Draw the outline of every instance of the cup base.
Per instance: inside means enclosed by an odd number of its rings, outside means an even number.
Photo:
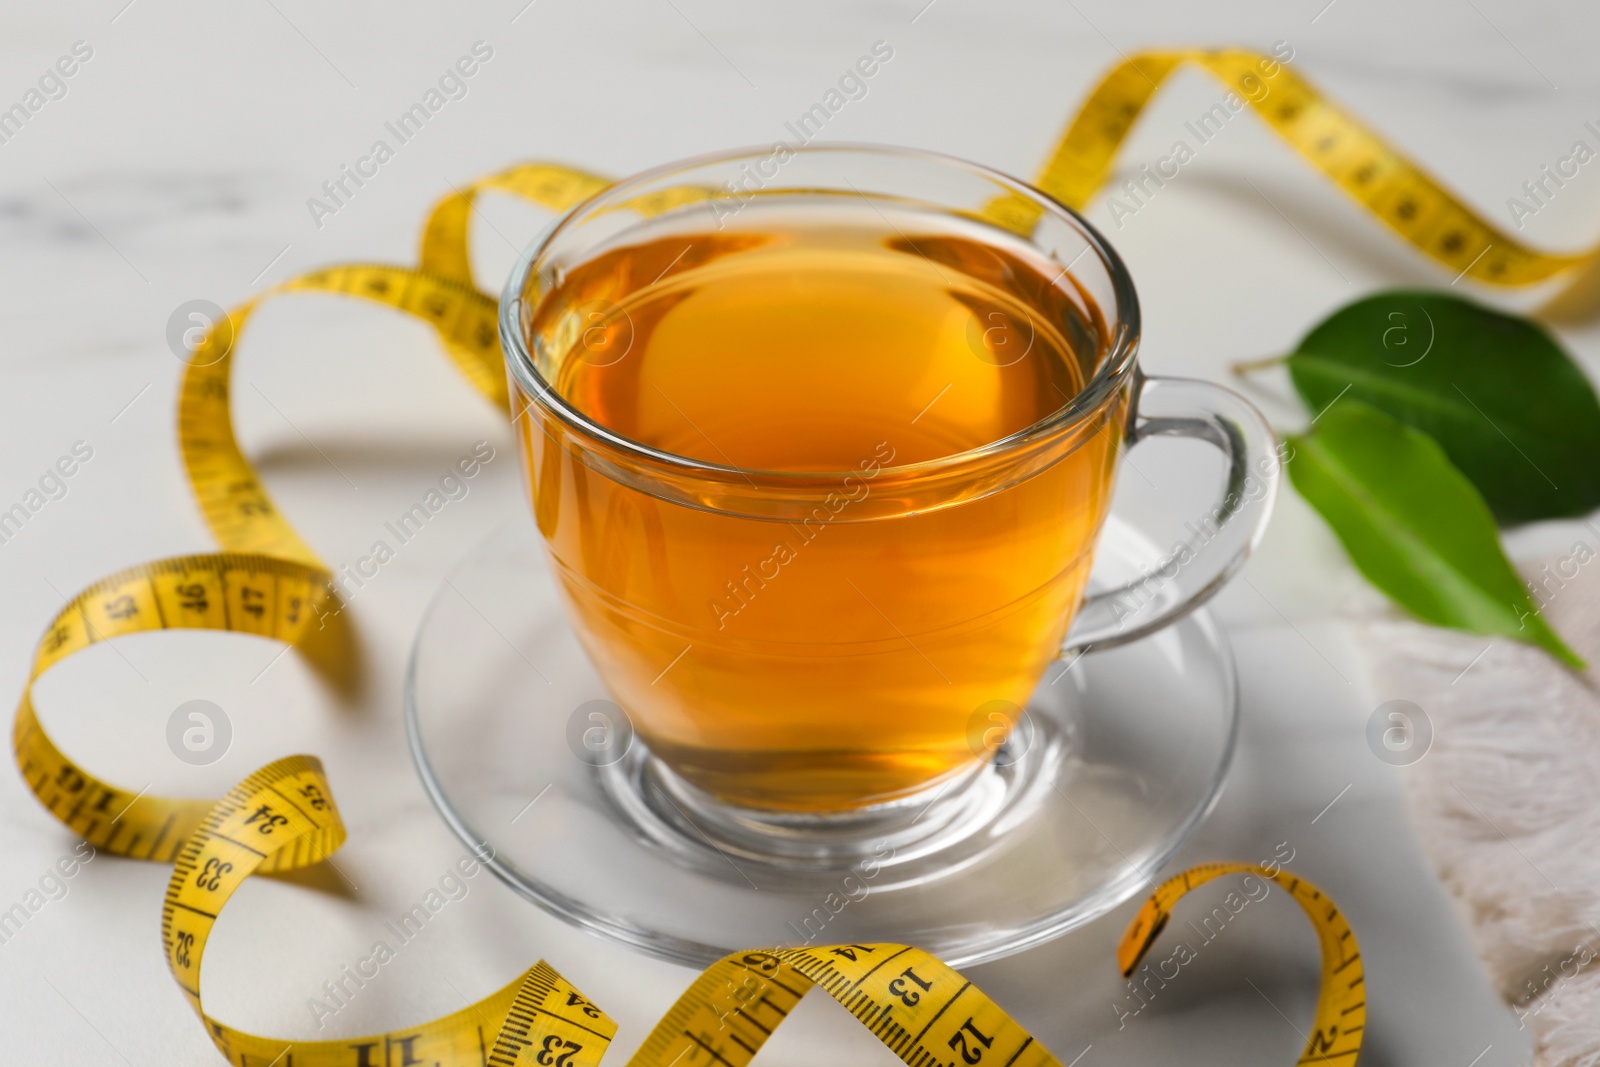
[[[1232,657],[1222,635],[1201,610],[1147,639],[1049,667],[1005,747],[977,769],[889,803],[824,816],[729,807],[671,773],[635,737],[627,747],[599,758],[582,740],[606,691],[569,626],[532,519],[520,516],[484,540],[443,583],[417,634],[406,682],[406,729],[421,781],[446,823],[515,892],[571,925],[662,958],[698,967],[737,950],[781,945],[889,942],[918,945],[957,967],[1016,953],[1088,922],[1143,890],[1190,837],[1217,798],[1236,743],[1237,711]],[[1161,558],[1160,550],[1113,516],[1101,537],[1091,588],[1120,584]]]
[[[996,843],[995,827],[1026,819],[1043,803],[1060,769],[1069,765],[1071,724],[1025,712],[1008,740],[985,761],[896,800],[845,811],[810,813],[753,808],[727,803],[683,779],[635,738],[623,759],[594,769],[598,786],[628,829],[684,866],[725,881],[763,885],[825,881],[858,868],[872,867],[877,890],[926,882],[976,858]]]

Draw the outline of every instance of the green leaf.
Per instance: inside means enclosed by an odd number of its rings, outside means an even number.
[[[1457,468],[1469,478],[1504,524],[1578,515],[1600,508],[1600,400],[1583,372],[1541,326],[1446,293],[1393,290],[1366,298],[1340,309],[1310,331],[1287,362],[1295,387],[1312,412],[1321,412],[1340,397],[1362,400],[1436,439]]]
[[[1289,438],[1294,451],[1288,469],[1295,488],[1324,516],[1364,576],[1409,612],[1430,623],[1483,634],[1502,635],[1535,644],[1575,668],[1585,666],[1546,623],[1500,547],[1493,518],[1482,498],[1434,440],[1360,401],[1346,397],[1322,414],[1311,433]]]

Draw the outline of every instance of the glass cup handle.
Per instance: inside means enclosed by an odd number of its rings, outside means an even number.
[[[1141,638],[1185,616],[1215,594],[1242,566],[1266,529],[1283,467],[1275,435],[1259,411],[1241,395],[1221,386],[1194,378],[1139,377],[1126,442],[1128,448],[1155,436],[1189,437],[1204,441],[1221,451],[1229,464],[1219,501],[1199,519],[1188,522],[1172,552],[1133,581],[1085,597],[1062,645],[1063,656],[1116,646]]]

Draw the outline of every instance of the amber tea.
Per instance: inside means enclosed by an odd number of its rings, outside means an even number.
[[[746,204],[718,229],[704,212],[632,244],[622,238],[560,275],[528,317],[527,334],[543,376],[575,410],[620,438],[705,465],[738,470],[756,498],[769,483],[788,503],[767,513],[665,495],[612,476],[576,431],[537,404],[518,420],[537,518],[582,644],[648,748],[683,778],[727,802],[766,809],[839,810],[902,797],[973,769],[987,752],[973,741],[973,714],[996,700],[1022,705],[1057,651],[1083,589],[1109,496],[1126,401],[1049,442],[1022,466],[940,463],[991,446],[1055,416],[1081,393],[1111,345],[1100,310],[1063,267],[1003,230],[974,220],[838,196],[812,203]],[[918,489],[938,480],[937,501]]]

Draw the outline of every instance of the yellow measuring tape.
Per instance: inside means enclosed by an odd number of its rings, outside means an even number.
[[[432,326],[464,376],[502,409],[508,402],[493,299],[472,278],[467,232],[478,194],[503,191],[561,213],[608,186],[606,179],[558,164],[533,162],[490,175],[438,202],[424,226],[419,266],[339,266],[305,274],[273,287],[236,309],[201,340],[182,379],[178,409],[179,444],[188,476],[208,525],[225,551],[144,564],[109,576],[71,599],[45,630],[15,717],[13,747],[24,781],[45,807],[98,850],[174,864],[162,917],[163,943],[172,972],[225,1058],[241,1067],[360,1067],[420,1063],[581,1067],[598,1063],[616,1029],[604,1013],[542,962],[484,1001],[432,1022],[388,1034],[323,1042],[274,1040],[243,1034],[203,1014],[199,991],[201,957],[220,907],[248,875],[314,865],[340,846],[346,835],[319,762],[309,755],[281,759],[256,772],[219,801],[161,798],[119,789],[73,764],[44,732],[31,702],[33,684],[48,668],[89,645],[139,631],[194,628],[251,633],[290,643],[331,676],[344,664],[345,620],[327,570],[278,511],[234,437],[229,402],[231,365],[238,335],[263,299],[297,291],[360,297],[411,314]],[[1194,63],[1219,78],[1304,157],[1419,250],[1461,276],[1497,285],[1527,285],[1595,261],[1596,255],[1552,255],[1526,247],[1477,215],[1364,126],[1334,106],[1276,59],[1246,50],[1148,52],[1131,57],[1104,78],[1078,112],[1035,184],[1070,206],[1081,207],[1104,185],[1121,142],[1160,85],[1177,67]],[[1036,1065],[1058,1062],[1000,1008],[954,971],[916,947],[874,944],[740,952],[709,967],[654,1029],[632,1061],[642,1067],[745,1064],[812,985],[822,987],[908,1064]],[[1321,940],[1323,986],[1302,1063],[1357,1059],[1365,1026],[1364,976],[1355,937],[1338,909],[1312,885],[1273,868],[1218,863],[1193,869],[1159,887],[1131,924],[1117,952],[1124,975],[1132,975],[1185,892],[1225,874],[1273,880],[1301,905]],[[647,216],[717,192],[685,187],[640,198],[625,206]],[[1038,213],[1019,199],[991,203],[990,218],[1026,233]]]
[[[1072,208],[1082,209],[1105,184],[1120,145],[1161,84],[1178,69],[1192,63],[1226,84],[1231,94],[1224,106],[1230,113],[1248,106],[1303,158],[1407,242],[1458,277],[1498,286],[1526,286],[1600,260],[1600,249],[1576,254],[1547,253],[1527,246],[1468,207],[1419,166],[1355,118],[1334,104],[1278,59],[1245,49],[1155,51],[1135,54],[1109,72],[1081,106],[1034,185]],[[1008,217],[1031,225],[1036,217],[1010,203]]]

